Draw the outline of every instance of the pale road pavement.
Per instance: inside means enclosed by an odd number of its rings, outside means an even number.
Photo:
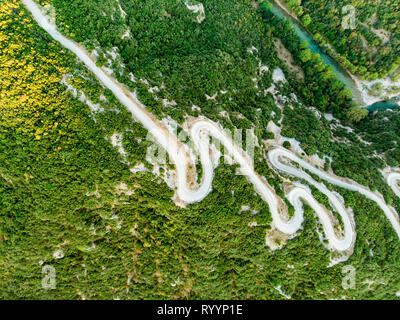
[[[400,173],[390,173],[387,178],[387,182],[397,196],[400,197]]]

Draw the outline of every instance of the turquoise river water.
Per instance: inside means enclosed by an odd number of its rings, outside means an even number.
[[[330,66],[340,81],[342,81],[345,85],[348,88],[352,91],[354,99],[357,101],[361,101],[360,94],[353,80],[344,68],[341,67],[333,58],[326,54],[318,44],[307,31],[307,30],[277,5],[275,3],[267,1],[272,5],[271,12],[278,17],[288,20],[290,24],[294,27],[295,32],[301,41],[307,41],[309,49],[314,53],[318,53],[326,64]],[[394,109],[399,107],[395,102],[400,99],[398,97],[387,101],[378,102],[371,105],[366,108],[370,111],[374,111],[380,109]]]

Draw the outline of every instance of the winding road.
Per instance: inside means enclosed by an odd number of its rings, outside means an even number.
[[[95,64],[83,47],[62,35],[48,20],[39,7],[33,0],[22,0],[25,6],[29,10],[36,21],[55,40],[75,54],[98,79],[103,85],[112,91],[115,96],[132,114],[135,119],[139,122],[153,135],[155,139],[168,153],[176,168],[177,184],[177,196],[186,203],[194,203],[202,200],[211,192],[214,175],[214,166],[210,154],[210,136],[219,140],[236,163],[240,164],[240,170],[254,186],[257,192],[268,205],[273,219],[273,226],[280,231],[290,235],[296,233],[301,227],[303,220],[303,203],[310,205],[319,217],[331,248],[340,251],[350,251],[354,244],[356,236],[354,220],[350,209],[346,209],[342,200],[323,184],[316,181],[308,174],[289,163],[294,162],[326,181],[337,186],[353,191],[358,192],[377,203],[389,220],[400,238],[400,227],[398,215],[394,208],[388,206],[381,195],[372,192],[366,188],[346,179],[330,175],[314,167],[287,150],[277,146],[268,153],[269,162],[275,169],[292,176],[306,181],[327,196],[333,209],[341,216],[344,228],[342,234],[336,231],[335,219],[332,213],[317,202],[307,188],[299,184],[294,184],[287,193],[287,198],[296,210],[293,217],[289,218],[288,209],[286,205],[264,178],[255,172],[251,161],[246,153],[238,147],[219,125],[207,119],[202,118],[187,120],[188,131],[198,153],[203,169],[203,177],[200,185],[196,186],[196,173],[194,168],[193,155],[188,147],[180,142],[174,134],[170,132],[167,127],[140,104],[127,89]],[[400,178],[400,174],[393,174],[388,181],[396,194],[400,198],[400,189],[397,183]]]
[[[400,197],[400,173],[395,172],[390,174],[389,174],[387,178],[387,182],[397,196]]]

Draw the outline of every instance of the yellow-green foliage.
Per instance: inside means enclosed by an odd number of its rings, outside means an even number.
[[[0,81],[0,103],[1,125],[22,134],[31,136],[38,140],[51,136],[61,137],[66,135],[65,131],[69,124],[65,122],[61,124],[53,119],[60,117],[67,121],[63,116],[67,107],[67,94],[62,92],[59,83],[63,73],[67,72],[66,68],[60,66],[60,48],[51,44],[41,47],[37,45],[37,38],[29,36],[37,32],[31,21],[21,9],[21,3],[17,1],[0,2],[0,70],[1,74]]]

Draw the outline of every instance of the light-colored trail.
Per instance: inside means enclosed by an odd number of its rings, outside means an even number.
[[[361,193],[378,204],[390,221],[400,238],[400,227],[397,214],[394,209],[387,206],[382,197],[355,183],[345,182],[339,178],[333,177],[315,168],[287,150],[277,147],[269,152],[269,161],[275,168],[295,177],[305,180],[327,196],[333,208],[340,214],[344,226],[343,235],[338,236],[334,229],[335,228],[333,215],[316,201],[308,189],[298,185],[293,187],[287,195],[288,199],[295,208],[295,215],[289,220],[288,208],[265,179],[255,172],[251,161],[245,152],[233,142],[221,127],[207,119],[188,120],[186,124],[191,138],[200,156],[200,160],[203,168],[203,175],[201,184],[195,190],[189,187],[195,180],[189,167],[194,168],[193,157],[188,147],[179,142],[176,136],[168,131],[164,124],[158,120],[150,113],[120,84],[95,64],[83,47],[60,34],[54,25],[50,24],[46,17],[36,3],[32,0],[21,0],[40,26],[48,32],[50,36],[66,48],[73,52],[99,80],[104,86],[111,90],[118,100],[132,113],[133,117],[145,127],[154,137],[157,142],[164,148],[175,165],[177,177],[177,194],[180,199],[188,203],[198,202],[205,198],[211,190],[214,172],[214,168],[210,153],[209,137],[211,136],[219,140],[232,157],[239,165],[242,172],[254,186],[257,192],[268,205],[273,219],[273,226],[284,233],[293,234],[300,228],[303,221],[303,203],[310,205],[319,217],[331,248],[341,251],[351,250],[356,238],[354,220],[338,197],[323,184],[317,182],[310,176],[303,171],[285,163],[285,158],[297,163],[328,182],[346,189]]]
[[[390,174],[389,174],[387,178],[387,182],[397,196],[400,197],[400,173],[395,172]]]

